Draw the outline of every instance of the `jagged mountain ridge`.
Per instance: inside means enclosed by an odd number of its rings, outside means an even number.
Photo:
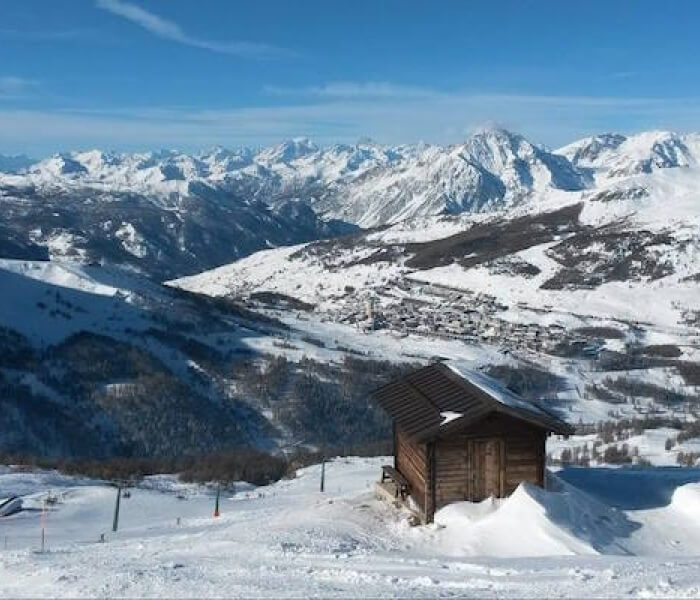
[[[587,169],[607,169],[609,177],[631,175],[653,169],[697,164],[700,148],[700,136],[648,131],[628,138],[620,134],[604,134],[580,140],[553,152],[538,147],[519,135],[502,129],[487,129],[476,133],[461,144],[446,146],[424,145],[383,146],[370,142],[321,148],[305,138],[294,139],[273,147],[260,149],[244,148],[229,150],[220,147],[196,154],[187,154],[174,151],[122,154],[94,150],[59,154],[25,167],[19,175],[2,177],[3,184],[23,187],[127,191],[152,196],[167,204],[171,197],[196,194],[202,184],[248,197],[259,197],[271,203],[297,193],[330,216],[355,215],[350,221],[366,226],[395,222],[406,217],[478,209],[496,199],[506,201],[548,189],[576,190],[587,187]],[[363,219],[358,210],[368,208],[373,217]],[[373,203],[393,207],[393,212],[369,206]]]
[[[375,227],[439,214],[488,213],[522,209],[561,194],[583,194],[613,181],[623,188],[631,177],[661,169],[695,166],[700,155],[700,136],[651,131],[628,137],[613,133],[587,138],[551,153],[520,136],[501,129],[479,131],[461,144],[449,146],[424,145],[383,146],[370,142],[321,148],[303,137],[267,149],[215,149],[194,155],[171,151],[123,154],[95,150],[58,154],[13,173],[0,173],[0,201],[4,208],[0,228],[8,232],[3,256],[37,258],[43,247],[48,255],[121,264],[161,279],[190,274],[233,261],[262,249],[351,232],[352,226]]]
[[[231,151],[220,148],[194,155],[168,151],[138,154],[118,154],[99,151],[77,152],[56,155],[30,166],[20,175],[3,178],[6,185],[50,190],[54,188],[130,192],[151,196],[168,206],[173,198],[195,194],[203,186],[247,198],[260,198],[272,206],[292,196],[306,201],[324,217],[341,219],[366,227],[381,225],[413,217],[445,212],[455,213],[507,206],[524,196],[551,188],[571,190],[583,188],[584,183],[580,175],[567,160],[535,146],[521,136],[499,129],[479,131],[462,144],[444,147],[425,144],[390,147],[369,143],[333,146],[323,149],[303,138],[282,143],[278,146],[257,151],[247,148]]]

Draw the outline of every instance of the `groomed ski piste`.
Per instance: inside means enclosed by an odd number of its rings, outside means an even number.
[[[181,483],[173,476],[149,477],[131,491],[131,498],[121,500],[119,530],[111,532],[116,489],[102,482],[50,473],[0,466],[0,498],[21,497],[23,510],[0,519],[0,597],[530,597],[682,597],[700,597],[700,469],[664,468],[571,468],[549,473],[547,490],[523,484],[507,500],[452,504],[438,512],[435,525],[410,527],[406,513],[375,496],[374,486],[381,466],[390,459],[380,458],[336,458],[325,465],[325,492],[319,492],[320,464],[299,470],[294,477],[260,488],[239,483],[233,493],[222,494],[220,517],[213,518],[215,488]],[[45,550],[41,552],[41,523],[45,526]],[[47,496],[55,500],[41,516]]]

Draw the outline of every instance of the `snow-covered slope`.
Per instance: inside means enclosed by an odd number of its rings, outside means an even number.
[[[275,327],[233,306],[216,308],[189,297],[176,294],[140,276],[107,267],[39,261],[13,261],[0,259],[0,392],[4,409],[0,413],[0,451],[52,456],[106,456],[130,454],[130,447],[145,455],[168,453],[172,438],[179,453],[186,446],[215,449],[239,444],[269,448],[276,436],[261,414],[215,386],[219,371],[232,356],[252,354],[247,338],[281,335]]]
[[[51,456],[178,455],[228,449],[243,445],[269,451],[342,444],[352,447],[384,438],[387,418],[368,400],[369,392],[397,373],[401,363],[427,361],[431,355],[443,352],[444,344],[425,345],[420,356],[392,338],[370,345],[355,331],[295,327],[246,308],[242,302],[220,302],[164,287],[141,275],[113,267],[62,261],[0,260],[0,447],[0,452]],[[479,359],[483,353],[456,348],[461,358]],[[330,416],[319,402],[334,406]]]
[[[436,525],[409,528],[405,514],[374,497],[373,487],[385,458],[338,458],[325,464],[326,493],[318,493],[320,464],[299,470],[294,478],[251,490],[247,486],[222,496],[220,517],[212,519],[214,488],[178,485],[169,477],[149,478],[121,502],[119,531],[111,532],[115,490],[102,482],[66,477],[50,472],[20,472],[0,466],[0,495],[21,494],[27,510],[0,520],[5,545],[0,551],[0,595],[8,597],[84,597],[107,596],[190,597],[441,597],[490,596],[524,598],[563,597],[696,597],[700,591],[700,527],[697,522],[698,483],[677,486],[671,503],[645,509],[633,505],[620,510],[593,497],[584,479],[579,488],[563,483],[550,492],[524,485],[505,501],[455,504],[438,512]],[[47,552],[40,553],[41,504],[49,494],[58,499],[44,519]],[[663,487],[667,473],[647,469],[638,486]],[[614,485],[615,471],[604,474]]]

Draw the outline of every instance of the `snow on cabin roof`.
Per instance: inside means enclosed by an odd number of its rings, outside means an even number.
[[[547,411],[519,397],[497,381],[473,369],[468,364],[457,361],[449,361],[436,363],[409,373],[381,387],[373,393],[373,397],[386,411],[409,437],[424,441],[447,435],[482,419],[491,413],[499,412],[548,431],[566,435],[573,433],[573,428]]]
[[[470,367],[465,361],[453,360],[443,363],[459,376],[469,382],[478,387],[494,399],[507,406],[520,410],[525,410],[541,416],[552,417],[552,415],[531,402],[524,400],[509,389],[501,382],[480,372]]]
[[[452,411],[443,411],[439,413],[442,418],[441,426],[447,425],[447,424],[456,419],[463,417],[463,413]]]

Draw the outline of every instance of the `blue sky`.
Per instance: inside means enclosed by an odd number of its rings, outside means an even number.
[[[308,136],[322,144],[372,138],[382,143],[457,142],[484,123],[497,123],[553,147],[594,132],[653,129],[700,130],[700,1],[617,1],[434,1],[391,0],[238,2],[233,0],[3,0],[0,12],[0,152],[44,155],[58,150],[97,147],[128,151],[167,147],[191,150],[217,145],[272,144],[289,137]]]

